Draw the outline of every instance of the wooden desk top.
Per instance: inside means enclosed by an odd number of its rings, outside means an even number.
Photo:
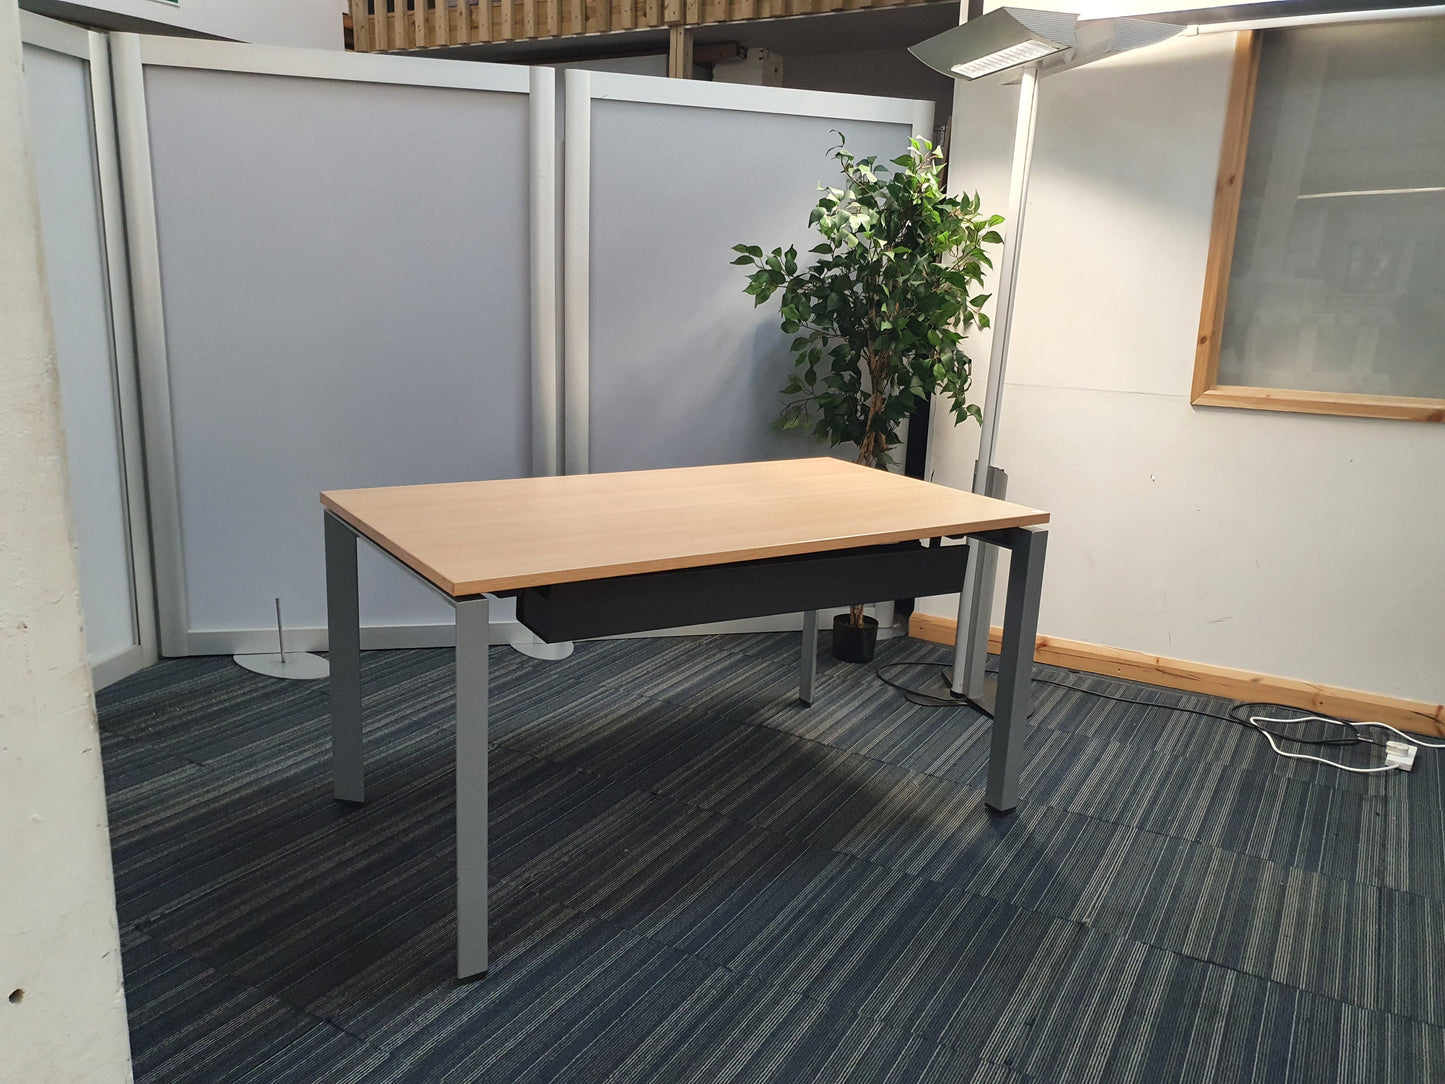
[[[543,585],[960,534],[1048,522],[1048,513],[830,458],[814,458],[676,469],[331,491],[320,494],[323,506],[454,598]]]

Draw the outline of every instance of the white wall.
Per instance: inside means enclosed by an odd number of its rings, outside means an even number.
[[[343,48],[342,13],[346,6],[338,0],[179,0],[178,4],[162,0],[24,0],[21,6],[38,13],[78,21],[94,21],[98,26],[125,25],[125,20],[139,20],[172,26],[204,35],[265,44],[313,48]]]
[[[53,335],[46,299],[35,184],[26,150],[20,44],[15,0],[0,0],[0,193],[0,336],[0,621],[0,1081],[30,1084],[128,1081],[129,1055],[99,742],[82,628]]]
[[[997,461],[1010,473],[1009,498],[1053,513],[1040,633],[1438,703],[1445,700],[1445,672],[1435,611],[1445,587],[1444,427],[1414,423],[1191,407],[1188,400],[1233,42],[1233,35],[1202,35],[1045,80]],[[1004,211],[1017,89],[960,84],[954,115],[970,117],[969,136],[954,135],[953,183],[983,192],[986,209]],[[938,481],[968,486],[978,427],[954,430],[944,423],[935,434],[932,464]],[[933,599],[919,608],[954,617],[956,600]],[[986,336],[971,350],[981,375],[988,359]]]

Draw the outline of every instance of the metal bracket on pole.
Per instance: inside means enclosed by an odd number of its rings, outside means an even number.
[[[962,682],[955,682],[952,667],[944,671],[944,679],[959,697],[965,696],[992,714],[996,695],[996,678],[985,673],[998,554],[998,547],[977,538],[969,538],[970,551],[968,570],[961,599],[956,635],[964,645],[962,656]],[[1006,499],[1008,475],[1001,467],[989,466],[986,495],[998,499]]]

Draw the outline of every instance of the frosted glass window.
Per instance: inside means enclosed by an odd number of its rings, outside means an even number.
[[[1267,32],[1263,38],[1219,357],[1218,384],[1445,399],[1445,19]]]

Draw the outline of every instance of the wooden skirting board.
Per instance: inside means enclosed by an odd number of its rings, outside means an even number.
[[[1040,663],[1240,701],[1278,704],[1339,718],[1378,721],[1427,736],[1445,737],[1445,705],[1438,705],[1197,662],[1182,660],[1085,642],[1041,635],[1037,639],[1035,658]],[[953,646],[957,623],[952,619],[914,612],[910,619],[909,634],[917,639]],[[998,652],[1001,641],[1001,628],[994,626],[990,634],[990,652]]]

